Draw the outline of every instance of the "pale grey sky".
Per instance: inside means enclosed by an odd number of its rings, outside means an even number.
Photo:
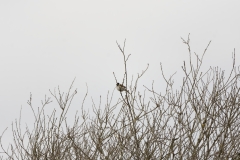
[[[66,91],[72,80],[76,77],[75,87],[78,88],[78,94],[73,104],[72,113],[79,108],[86,90],[85,84],[87,83],[89,88],[89,105],[92,97],[98,103],[100,94],[105,97],[108,90],[112,91],[116,85],[112,72],[114,71],[118,79],[122,81],[123,69],[123,60],[116,43],[122,44],[126,37],[126,53],[131,55],[128,67],[130,76],[135,75],[143,70],[149,62],[149,70],[140,83],[149,86],[154,79],[157,89],[161,88],[161,74],[159,65],[162,61],[167,76],[179,70],[184,60],[188,60],[187,48],[182,42],[180,37],[186,38],[190,32],[192,50],[199,54],[203,52],[209,41],[213,40],[205,57],[204,67],[219,66],[226,70],[231,68],[231,54],[236,47],[237,62],[239,62],[240,36],[240,1],[206,0],[201,1],[185,0],[153,0],[123,0],[119,1],[109,0],[43,0],[39,1],[21,0],[1,1],[0,3],[0,71],[1,75],[0,92],[0,133],[13,122],[18,116],[22,105],[24,118],[28,119],[31,112],[26,102],[31,91],[33,95],[33,101],[36,107],[40,107],[40,101],[45,95],[50,95],[48,90],[58,86],[58,85]]]

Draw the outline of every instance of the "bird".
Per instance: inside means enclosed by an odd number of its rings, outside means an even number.
[[[205,126],[207,121],[206,122],[206,118],[201,125],[202,127],[203,130]]]
[[[129,92],[124,85],[120,84],[121,83],[117,83],[116,86],[117,90],[121,92],[124,91]]]

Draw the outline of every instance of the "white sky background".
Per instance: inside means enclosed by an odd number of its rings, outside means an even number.
[[[102,100],[103,108],[108,89],[111,93],[116,85],[112,72],[116,74],[117,78],[122,81],[124,71],[123,58],[117,46],[116,41],[122,45],[126,37],[126,54],[131,54],[128,66],[129,76],[139,74],[149,63],[150,67],[146,74],[140,81],[139,90],[143,89],[142,84],[150,87],[153,80],[155,80],[155,86],[157,90],[163,89],[159,62],[162,63],[167,77],[176,71],[180,72],[184,60],[188,60],[187,46],[182,43],[180,37],[186,38],[190,32],[192,50],[198,54],[202,53],[210,40],[213,40],[203,62],[205,70],[211,66],[218,66],[228,71],[231,67],[233,49],[236,48],[237,65],[239,65],[240,33],[240,6],[239,1],[223,1],[219,0],[203,1],[172,1],[168,0],[156,1],[139,1],[123,0],[119,1],[107,0],[78,0],[74,1],[52,0],[33,1],[21,0],[0,1],[0,71],[1,75],[0,92],[0,133],[7,127],[11,128],[11,123],[18,117],[21,105],[23,109],[22,114],[24,121],[31,122],[32,118],[30,109],[27,104],[30,92],[33,94],[33,105],[37,108],[46,93],[50,97],[49,89],[53,89],[59,85],[66,92],[72,80],[76,77],[74,88],[78,88],[78,93],[70,110],[70,116],[80,109],[83,97],[86,91],[86,82],[89,88],[88,97],[85,107],[91,106],[91,96],[98,105],[100,94],[103,98]],[[182,81],[182,77],[177,74],[174,78],[176,82]],[[49,106],[50,110],[57,106],[55,102]],[[115,90],[114,95],[116,99],[120,96]]]

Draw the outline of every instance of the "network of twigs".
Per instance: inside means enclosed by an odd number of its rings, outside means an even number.
[[[42,102],[42,108],[36,111],[32,103],[32,94],[28,102],[35,118],[33,130],[21,128],[21,116],[18,122],[13,124],[12,131],[14,143],[9,145],[7,148],[2,145],[4,138],[4,131],[0,137],[1,151],[2,159],[20,159],[24,160],[29,159],[40,160],[57,159],[61,160],[74,159],[78,160],[83,159],[94,160],[98,159],[121,160],[135,159],[140,160],[161,159],[165,160],[170,159],[185,160],[208,159],[240,159],[240,119],[240,99],[238,79],[239,73],[239,68],[235,66],[235,49],[233,55],[233,65],[230,73],[227,77],[222,70],[218,68],[210,68],[205,72],[201,71],[204,56],[210,44],[209,43],[201,56],[192,53],[190,45],[189,35],[186,41],[182,37],[183,43],[187,45],[190,59],[188,64],[184,62],[182,69],[184,75],[180,89],[177,90],[173,89],[173,76],[166,78],[163,71],[161,63],[160,65],[162,76],[165,81],[165,91],[160,93],[156,92],[154,82],[151,87],[145,86],[144,94],[138,91],[138,81],[146,73],[148,66],[140,73],[136,79],[129,82],[127,68],[128,60],[130,56],[125,54],[125,40],[122,48],[117,42],[117,44],[123,56],[124,71],[122,83],[126,86],[129,92],[119,92],[119,98],[117,102],[112,102],[113,94],[107,97],[105,108],[98,108],[94,103],[92,107],[96,118],[91,118],[87,112],[85,112],[83,106],[89,91],[87,91],[82,104],[80,115],[76,114],[74,125],[68,125],[66,117],[69,108],[74,97],[77,93],[77,90],[72,90],[73,82],[66,94],[62,93],[59,88],[50,92],[52,96],[57,102],[61,111],[60,117],[57,117],[55,109],[50,115],[46,115],[44,111],[46,106],[50,104],[51,99],[46,97]],[[152,97],[146,97],[145,92],[151,93]],[[117,81],[114,73],[115,80]]]

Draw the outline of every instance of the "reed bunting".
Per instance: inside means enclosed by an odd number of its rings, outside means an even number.
[[[121,84],[117,83],[116,86],[117,90],[121,92],[124,91],[128,92],[128,91],[125,86],[124,86]]]

